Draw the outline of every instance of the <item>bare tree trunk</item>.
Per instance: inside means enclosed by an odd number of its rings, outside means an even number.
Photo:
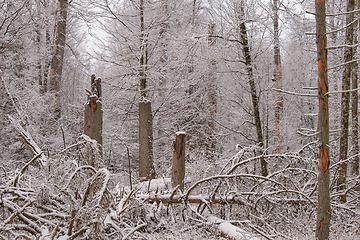
[[[145,37],[145,32],[144,11],[144,0],[140,0],[140,57],[139,61],[140,65],[139,73],[140,79],[140,88],[141,96],[146,97],[147,95],[147,89],[146,91],[147,85],[146,77],[147,59],[147,41]]]
[[[245,22],[243,18],[244,15],[243,2],[241,2],[239,7],[240,13],[240,35],[243,54],[245,60],[246,70],[248,75],[251,95],[252,99],[253,110],[255,122],[257,137],[258,144],[261,149],[264,145],[262,131],[260,114],[259,109],[259,102],[256,90],[252,62],[248,40],[246,27]],[[264,177],[268,175],[267,164],[266,160],[263,158],[260,159],[261,173]]]
[[[52,95],[52,98],[50,103],[53,114],[53,120],[58,120],[61,116],[61,106],[60,93],[62,74],[64,54],[66,35],[67,12],[68,8],[68,0],[58,0],[56,14],[56,20],[54,32],[54,39],[53,54],[51,63],[50,80],[50,84],[49,89]]]
[[[350,101],[350,92],[349,94],[350,87],[350,83],[352,68],[353,64],[346,64],[344,68],[342,80],[342,84],[341,105],[341,122],[340,145],[340,157],[339,161],[347,160],[348,144],[349,123]],[[345,45],[347,45],[344,50],[344,62],[350,62],[353,58],[353,48],[349,46],[353,45],[354,24],[352,24],[346,28],[346,34]],[[342,163],[338,171],[339,177],[338,175],[337,186],[338,190],[346,190],[347,163]],[[352,12],[355,8],[355,0],[347,0],[347,12]],[[354,19],[354,13],[346,14],[346,25],[349,25]],[[346,202],[346,194],[341,197],[342,202]]]
[[[139,115],[139,171],[139,175],[141,180],[146,180],[155,178],[155,171],[153,165],[153,138],[152,119],[151,102],[145,99],[139,102],[139,113],[142,112]]]
[[[318,203],[316,227],[316,239],[323,240],[329,239],[329,231],[331,214],[330,197],[329,185],[330,181],[329,176],[330,155],[329,150],[329,125],[328,92],[327,58],[327,41],[326,37],[325,2],[324,0],[315,0],[316,16],[316,30],[317,36],[316,40],[317,48],[318,70],[318,94],[319,102],[318,125],[319,157],[318,194]]]
[[[179,188],[182,192],[184,188],[185,168],[185,143],[186,133],[184,132],[177,132],[176,134],[176,138],[173,145],[174,145],[173,159],[172,172],[172,187],[176,188],[179,184]]]
[[[358,113],[358,90],[354,90],[358,88],[358,67],[359,67],[357,62],[356,60],[353,64],[352,73],[352,96],[351,94],[352,100],[351,112],[352,114],[352,138],[353,152],[355,156],[352,163],[352,169],[351,173],[354,177],[355,176],[359,175],[359,158],[360,157],[355,154],[359,154],[359,141],[358,130],[359,126]],[[354,44],[357,44],[358,42],[357,38],[355,36],[359,37],[358,36],[360,29],[355,28],[354,39]],[[357,0],[357,9],[359,9],[360,7],[360,0]],[[354,48],[354,56],[356,53],[356,48]]]
[[[216,25],[212,22],[208,27],[208,31],[209,37],[208,35],[209,55],[210,57],[209,62],[208,85],[208,91],[207,95],[208,95],[209,108],[210,116],[208,125],[210,129],[209,146],[207,157],[211,160],[215,160],[216,154],[216,125],[217,103],[217,95],[216,91],[217,87],[216,78],[216,61],[213,57],[212,50],[213,52],[213,47],[216,43],[215,30]]]
[[[278,11],[278,1],[274,0],[273,4],[275,5],[273,6],[274,12],[274,74],[275,86],[274,84],[275,89],[278,89],[282,87],[281,63],[280,48],[279,34]],[[282,97],[279,92],[274,92],[275,98],[275,135],[276,149],[276,153],[280,153],[281,151],[281,144],[280,123],[281,115],[283,104]]]
[[[91,92],[88,98],[88,102],[85,106],[84,113],[84,134],[88,136],[92,139],[96,140],[99,145],[100,154],[102,155],[102,135],[103,117],[102,104],[100,99],[101,95],[101,78],[96,79],[95,75],[91,75]]]

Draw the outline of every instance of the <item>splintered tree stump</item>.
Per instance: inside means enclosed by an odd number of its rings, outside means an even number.
[[[100,146],[100,152],[102,155],[101,145],[102,147],[102,134],[103,116],[102,105],[99,94],[97,89],[101,89],[101,80],[95,80],[95,75],[91,75],[91,91],[88,97],[88,102],[85,106],[84,111],[84,134],[97,141]]]
[[[176,134],[176,138],[174,142],[173,162],[172,169],[172,187],[176,188],[179,184],[179,189],[183,191],[184,187],[185,167],[185,141],[186,133],[184,132],[177,132]]]
[[[139,175],[141,181],[147,180],[155,178],[155,171],[153,165],[153,134],[152,119],[151,102],[143,98],[139,103]]]

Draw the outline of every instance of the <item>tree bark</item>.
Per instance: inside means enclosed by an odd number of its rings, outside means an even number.
[[[141,180],[147,180],[155,178],[155,171],[153,165],[153,138],[152,119],[151,102],[145,99],[139,102],[139,160],[139,175]]]
[[[145,30],[144,9],[144,0],[140,0],[140,7],[139,5],[140,13],[140,57],[139,61],[140,65],[139,73],[140,81],[140,90],[141,96],[146,97],[147,95],[147,89],[146,91],[147,85],[146,73],[147,65],[147,41],[145,37]]]
[[[147,53],[147,43],[145,31],[144,6],[144,0],[140,0],[140,4],[139,8],[140,12],[140,56],[139,63],[140,93],[142,97],[141,101],[139,103],[139,175],[141,180],[146,180],[150,179],[155,178],[155,170],[153,166],[153,120],[151,106],[151,102],[146,99],[147,95],[147,76],[146,76],[148,56]]]
[[[95,79],[95,75],[92,75],[91,80],[92,89],[91,94],[89,97],[88,102],[85,106],[84,111],[84,134],[88,136],[92,139],[96,140],[99,145],[100,154],[102,155],[102,135],[103,117],[102,104],[100,100],[101,94],[101,78]]]
[[[351,95],[352,101],[351,111],[352,117],[352,137],[353,153],[355,156],[352,163],[351,173],[354,177],[355,176],[359,175],[359,156],[356,155],[359,154],[359,141],[358,130],[359,126],[358,113],[358,90],[354,90],[358,88],[358,64],[356,60],[353,64],[352,73],[352,90],[353,90]],[[355,44],[359,43],[356,37],[359,33],[360,29],[355,28],[354,31],[354,44]],[[359,9],[360,7],[360,0],[357,0],[357,9]],[[354,48],[354,55],[356,55],[356,48]],[[360,26],[359,24],[358,27]]]
[[[67,13],[68,9],[68,0],[58,0],[56,14],[57,14],[54,32],[54,39],[53,54],[51,64],[49,89],[51,93],[52,97],[50,102],[53,115],[53,120],[58,120],[61,116],[61,106],[60,93],[62,74],[64,55],[66,36]]]
[[[325,2],[324,0],[315,0],[316,16],[316,31],[317,35],[316,39],[317,49],[318,71],[318,97],[319,101],[318,124],[319,157],[318,194],[318,204],[316,226],[316,239],[322,240],[329,239],[329,231],[331,214],[330,197],[329,185],[330,181],[329,176],[330,155],[329,150],[329,125],[328,92],[327,58],[327,41],[326,37]]]
[[[273,4],[274,12],[274,77],[275,83],[274,85],[275,89],[280,89],[282,86],[281,63],[280,47],[279,34],[278,11],[278,1],[274,0]],[[276,153],[281,153],[281,144],[280,123],[281,115],[283,104],[282,97],[279,92],[275,91],[274,96],[275,94],[275,135],[276,149]]]
[[[257,136],[257,141],[260,148],[264,147],[262,131],[260,114],[259,107],[259,102],[256,90],[254,73],[253,72],[252,60],[251,57],[246,28],[245,21],[243,18],[244,15],[243,2],[241,2],[239,7],[240,13],[240,39],[242,47],[243,54],[245,61],[246,70],[248,75],[251,95],[252,99],[253,112],[254,116]],[[261,168],[261,172],[262,176],[268,176],[267,163],[264,158],[261,158],[260,161]]]
[[[210,129],[209,143],[209,147],[207,157],[211,160],[215,160],[216,154],[216,127],[217,103],[217,95],[216,91],[217,87],[216,78],[216,61],[213,57],[213,47],[216,43],[215,30],[216,24],[212,23],[208,25],[208,32],[209,36],[208,37],[209,55],[210,57],[209,62],[208,85],[208,93],[207,91],[208,98],[210,118],[209,119],[208,125]]]
[[[172,180],[171,180],[173,189],[179,185],[179,188],[182,192],[184,189],[185,167],[185,143],[186,133],[184,132],[177,132],[176,134],[176,138],[173,145],[174,147],[173,157],[172,174]]]
[[[339,155],[340,157],[339,161],[347,160],[348,144],[349,123],[350,101],[350,92],[349,94],[350,87],[350,83],[352,68],[353,64],[346,64],[344,68],[342,80],[342,84],[341,105],[341,122],[340,145],[340,151]],[[349,46],[353,45],[354,24],[350,24],[354,19],[354,13],[346,14],[346,25],[349,25],[346,29],[346,34],[345,45],[347,45],[344,50],[344,62],[350,62],[353,58],[353,48]],[[338,191],[345,191],[346,187],[347,163],[342,163],[339,168],[338,172],[338,176],[337,185]],[[352,12],[355,8],[355,0],[347,0],[347,12]],[[346,202],[346,194],[341,197],[342,202]]]

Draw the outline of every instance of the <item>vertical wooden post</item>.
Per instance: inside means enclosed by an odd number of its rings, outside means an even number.
[[[172,169],[172,187],[176,187],[176,186],[180,185],[179,189],[182,190],[184,189],[185,166],[185,141],[186,133],[184,132],[177,132],[176,134],[176,138],[174,142],[173,162]]]
[[[84,111],[84,134],[97,141],[100,146],[100,152],[102,156],[102,134],[103,116],[102,105],[100,96],[101,92],[101,78],[96,79],[95,75],[91,75],[91,91],[88,97],[88,102],[85,106]]]
[[[155,170],[153,166],[153,136],[152,119],[151,102],[144,98],[139,102],[139,145],[140,143],[139,150],[139,175],[141,180],[146,180],[155,178]]]

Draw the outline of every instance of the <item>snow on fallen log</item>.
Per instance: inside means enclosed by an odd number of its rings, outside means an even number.
[[[207,219],[208,223],[214,226],[226,237],[232,240],[262,240],[261,238],[240,228],[235,226],[228,221],[224,220],[212,215],[211,215],[207,217]]]

